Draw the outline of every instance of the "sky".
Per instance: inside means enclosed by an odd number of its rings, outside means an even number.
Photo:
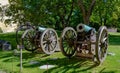
[[[4,5],[8,4],[8,0],[0,0],[0,4],[3,5]]]

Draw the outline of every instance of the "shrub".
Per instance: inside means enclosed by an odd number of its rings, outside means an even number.
[[[117,28],[117,32],[120,32],[120,28]]]
[[[3,33],[2,29],[0,27],[0,33]]]

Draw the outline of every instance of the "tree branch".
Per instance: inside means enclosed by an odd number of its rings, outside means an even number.
[[[84,17],[86,15],[86,11],[83,4],[83,0],[78,0],[78,4],[83,14]]]
[[[92,12],[94,6],[96,2],[96,0],[92,0],[91,5],[90,3],[89,9],[86,9],[84,5],[83,0],[78,0],[78,4],[81,10],[83,17],[84,22],[85,24],[89,24],[90,19],[89,21],[89,19]]]
[[[83,0],[78,0],[78,5],[80,8],[83,16],[83,20],[85,24],[86,22],[86,10],[83,4]]]
[[[72,3],[70,12],[66,21],[67,23],[68,24],[73,11],[74,4],[74,0],[72,0]]]
[[[94,6],[96,2],[96,0],[92,0],[92,2],[88,10],[88,11],[87,15],[90,16],[94,7]]]

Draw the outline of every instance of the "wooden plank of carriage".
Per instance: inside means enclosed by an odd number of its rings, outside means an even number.
[[[36,53],[44,54],[43,50],[40,48],[42,47],[38,48],[39,49],[35,50],[35,54]]]
[[[76,58],[82,58],[91,59],[92,60],[94,56],[95,55],[90,54],[86,54],[80,53],[77,52],[75,55]]]
[[[56,52],[62,51],[60,49],[60,38],[58,38],[58,43],[56,48]]]

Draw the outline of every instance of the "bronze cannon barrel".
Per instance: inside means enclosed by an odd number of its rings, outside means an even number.
[[[42,32],[46,30],[46,28],[44,27],[40,27],[39,25],[38,30]]]
[[[77,32],[84,32],[82,31],[87,32],[88,32],[93,29],[93,28],[87,25],[83,24],[79,24],[77,27]]]

